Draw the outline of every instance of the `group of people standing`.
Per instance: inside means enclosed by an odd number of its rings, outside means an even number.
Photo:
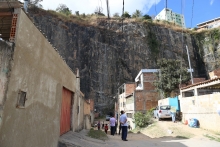
[[[128,141],[127,138],[127,133],[128,129],[127,118],[126,113],[125,115],[124,111],[121,111],[121,115],[119,121],[119,136],[120,134],[121,129],[122,131],[121,139],[124,141]],[[110,123],[110,129],[111,135],[117,134],[117,128],[118,124],[117,121],[113,115],[112,115],[109,121]]]
[[[121,138],[124,141],[128,141],[127,138],[128,125],[127,121],[127,117],[123,110],[122,109],[121,114],[119,121],[119,136],[122,129]],[[110,125],[110,134],[114,136],[116,133],[117,135],[117,129],[118,123],[114,116],[112,114],[111,117],[109,121]],[[107,124],[104,124],[104,120],[102,124],[102,129],[104,129],[106,134],[107,134],[108,129],[109,129]],[[99,120],[97,125],[98,129],[99,130],[100,130],[101,124]]]

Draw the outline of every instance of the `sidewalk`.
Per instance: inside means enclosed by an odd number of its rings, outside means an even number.
[[[101,140],[95,139],[88,137],[87,136],[89,130],[83,130],[79,132],[74,132],[70,131],[60,137],[59,142],[59,146],[57,147],[101,147],[106,146],[106,142]]]

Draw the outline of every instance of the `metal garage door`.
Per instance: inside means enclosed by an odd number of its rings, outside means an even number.
[[[71,121],[72,100],[72,92],[65,88],[63,88],[62,95],[62,101],[61,114],[60,129],[60,135],[61,135],[69,131],[70,131],[71,125],[70,123]]]

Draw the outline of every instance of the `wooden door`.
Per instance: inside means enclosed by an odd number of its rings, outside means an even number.
[[[70,123],[71,121],[72,100],[72,92],[67,89],[63,87],[62,94],[62,100],[61,113],[60,128],[60,135],[61,135],[69,131],[70,131],[71,125]]]

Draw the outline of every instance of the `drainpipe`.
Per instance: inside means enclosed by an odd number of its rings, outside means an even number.
[[[81,97],[79,95],[78,107],[79,111],[78,109],[78,129],[79,131],[80,118],[81,114],[80,116],[80,99]]]
[[[28,3],[28,0],[24,0],[24,9],[27,14]]]

